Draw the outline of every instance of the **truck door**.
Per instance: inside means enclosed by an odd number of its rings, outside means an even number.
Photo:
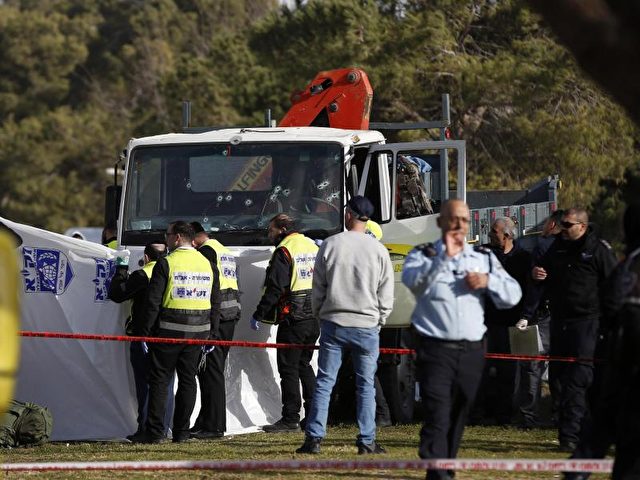
[[[389,251],[394,268],[395,286],[394,309],[386,324],[390,327],[401,327],[410,325],[410,316],[415,304],[414,296],[401,282],[401,273],[406,255],[417,244],[438,240],[440,233],[435,221],[443,202],[450,198],[466,199],[466,150],[465,141],[434,141],[398,143],[372,146],[363,162],[357,166],[358,181],[354,183],[358,194],[366,196],[373,202],[376,209],[373,219],[381,225],[383,232],[382,241]]]

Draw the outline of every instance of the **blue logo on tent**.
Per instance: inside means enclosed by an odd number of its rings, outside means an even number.
[[[47,292],[57,295],[63,294],[70,283],[74,275],[68,259],[66,255],[58,250],[27,247],[23,247],[23,268],[21,272],[24,278],[25,292],[28,293]]]
[[[95,285],[95,289],[94,302],[104,302],[108,300],[108,293],[110,284],[115,271],[115,262],[116,261],[102,258],[94,258],[96,265],[96,272],[93,281]]]

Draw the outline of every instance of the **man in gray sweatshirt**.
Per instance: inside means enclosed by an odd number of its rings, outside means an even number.
[[[393,270],[389,254],[381,243],[366,233],[366,224],[375,209],[369,200],[361,196],[355,196],[348,202],[345,213],[345,224],[348,231],[330,237],[321,246],[315,261],[312,291],[312,307],[314,315],[321,320],[321,332],[316,385],[310,413],[307,418],[304,444],[295,452],[316,454],[320,452],[320,443],[325,434],[330,397],[341,364],[343,351],[351,351],[356,377],[357,419],[360,432],[356,442],[359,454],[374,454],[385,453],[384,449],[375,442],[375,395],[374,380],[379,352],[379,332],[392,310],[394,285]]]

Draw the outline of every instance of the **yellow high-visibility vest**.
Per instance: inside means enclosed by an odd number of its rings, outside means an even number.
[[[289,253],[292,264],[292,273],[290,287],[291,292],[310,290],[312,287],[313,271],[315,260],[318,250],[318,246],[310,239],[299,233],[294,233],[285,237],[276,248],[284,247]]]
[[[142,267],[142,269],[147,276],[147,279],[150,280],[152,275],[153,267],[155,266],[156,262],[157,261],[151,261]]]
[[[163,299],[163,308],[168,309],[193,310],[209,310],[211,306],[211,293],[213,286],[213,272],[209,261],[202,255],[194,249],[186,249],[178,248],[167,256],[167,260],[169,267],[169,276]]]
[[[16,254],[16,247],[10,236],[5,231],[0,231],[0,414],[4,413],[13,395],[19,352],[19,338],[17,333],[19,326],[19,305],[18,282],[19,275]]]
[[[232,252],[218,241],[214,239],[210,239],[205,241],[202,246],[209,246],[216,252],[217,266],[220,276],[220,288],[222,292],[228,289],[238,290],[236,260]]]

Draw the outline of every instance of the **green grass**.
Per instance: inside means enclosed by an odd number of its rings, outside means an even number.
[[[355,426],[329,427],[327,439],[322,443],[322,454],[315,456],[294,454],[295,449],[303,442],[303,433],[275,434],[255,433],[208,441],[196,441],[184,444],[136,445],[126,443],[51,443],[40,447],[5,451],[2,461],[6,463],[25,462],[169,460],[220,460],[361,459],[354,444],[357,431]],[[38,473],[18,472],[5,474],[5,478],[14,479],[30,478],[67,479],[93,478],[100,479],[133,478],[208,479],[256,479],[268,476],[273,479],[409,479],[424,479],[424,471],[409,470],[361,471],[325,471],[221,472],[214,471],[98,472],[46,472]],[[536,459],[567,459],[567,454],[557,451],[556,430],[547,429],[523,431],[513,428],[489,427],[467,427],[459,457],[485,459],[523,458]],[[417,459],[417,450],[419,425],[379,428],[378,440],[389,452],[376,458],[393,459]],[[459,471],[455,479],[548,479],[559,478],[558,474],[541,472],[535,473],[483,472]],[[603,474],[591,476],[592,479],[607,478]]]

